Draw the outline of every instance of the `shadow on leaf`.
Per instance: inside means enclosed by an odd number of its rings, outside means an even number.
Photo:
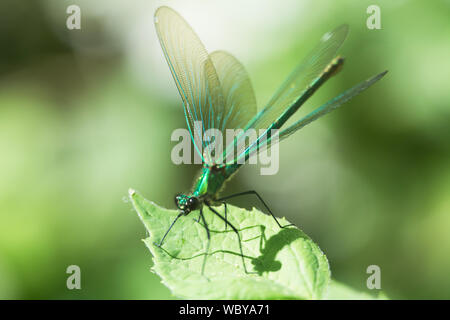
[[[300,238],[309,239],[303,232],[296,228],[283,228],[277,233],[273,235],[268,239],[266,239],[265,232],[265,226],[261,225],[256,225],[238,229],[240,232],[254,228],[260,228],[262,232],[258,236],[241,241],[247,242],[259,239],[260,245],[260,256],[256,257],[245,255],[243,257],[250,260],[254,268],[254,272],[261,276],[265,272],[275,272],[280,270],[282,266],[281,262],[275,259],[277,255],[285,246],[289,245],[296,240]],[[173,259],[182,260],[190,260],[204,255],[207,253],[202,253],[189,257],[183,258],[172,254],[160,246],[159,249],[163,251]],[[209,255],[213,255],[217,253],[225,253],[238,256],[242,256],[239,253],[228,250],[221,249],[210,252]],[[224,231],[222,230],[210,230],[211,233],[228,233],[233,231],[231,230]]]
[[[254,266],[254,270],[260,275],[264,272],[272,272],[277,271],[281,269],[281,262],[275,260],[277,253],[282,250],[284,246],[288,245],[293,242],[297,239],[302,238],[308,238],[305,234],[298,229],[294,228],[285,228],[287,229],[282,229],[276,234],[264,241],[264,246],[260,250],[261,254],[258,258],[253,258],[251,262]],[[264,230],[261,236],[265,240]]]

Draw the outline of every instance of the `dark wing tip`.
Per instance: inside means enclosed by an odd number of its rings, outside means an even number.
[[[374,80],[378,80],[385,76],[388,72],[388,70],[386,70],[373,77]]]

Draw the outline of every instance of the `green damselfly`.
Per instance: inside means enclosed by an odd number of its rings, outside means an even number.
[[[205,204],[217,216],[224,221],[226,229],[228,225],[237,236],[244,269],[247,274],[239,231],[227,220],[225,200],[242,195],[255,195],[275,220],[280,228],[284,228],[257,192],[252,190],[220,198],[219,194],[225,183],[242,165],[251,155],[259,152],[263,144],[267,145],[272,139],[271,130],[280,130],[278,136],[279,142],[301,128],[336,108],[369,87],[385,75],[385,71],[362,82],[347,90],[287,127],[283,127],[287,121],[323,83],[336,74],[342,67],[344,59],[336,54],[348,34],[348,25],[342,25],[324,35],[319,43],[287,79],[263,109],[257,112],[255,95],[248,75],[241,63],[229,53],[222,51],[216,51],[209,54],[193,30],[179,14],[167,7],[160,7],[155,14],[155,25],[161,46],[178,90],[182,98],[187,125],[196,151],[202,160],[202,170],[190,194],[179,194],[175,196],[175,203],[180,212],[157,245],[161,246],[172,227],[180,217],[196,210],[207,233],[208,243],[201,270],[203,275],[210,242],[210,231],[202,210]],[[233,142],[226,146],[223,153],[214,156],[201,150],[210,150],[212,144],[194,139],[194,135],[203,133],[210,128],[217,128],[223,131],[228,128],[243,128],[242,132],[251,129],[264,129],[255,141],[229,158],[230,152],[245,139],[245,134],[237,135]],[[224,216],[215,208],[217,204],[224,204]]]

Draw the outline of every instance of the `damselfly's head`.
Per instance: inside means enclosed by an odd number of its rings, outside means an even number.
[[[179,194],[175,196],[175,203],[178,209],[180,209],[186,215],[192,211],[193,211],[199,208],[200,202],[198,198],[193,196],[188,196],[183,194]]]

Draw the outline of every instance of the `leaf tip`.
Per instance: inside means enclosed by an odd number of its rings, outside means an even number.
[[[134,189],[130,188],[129,188],[128,192],[130,197],[132,197],[136,192]]]

